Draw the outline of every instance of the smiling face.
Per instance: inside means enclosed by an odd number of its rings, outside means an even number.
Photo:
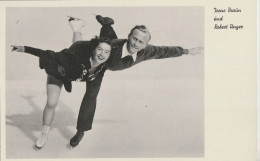
[[[93,52],[93,58],[95,61],[96,62],[99,64],[106,62],[110,55],[111,50],[111,46],[108,44],[104,42],[100,42]]]
[[[149,42],[150,38],[149,34],[142,31],[138,29],[136,29],[129,35],[127,43],[127,49],[130,54],[133,54],[145,48],[146,47],[148,42]]]

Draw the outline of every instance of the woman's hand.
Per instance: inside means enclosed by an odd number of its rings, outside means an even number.
[[[25,52],[25,48],[26,47],[22,46],[11,45],[12,49],[12,51],[23,52]]]

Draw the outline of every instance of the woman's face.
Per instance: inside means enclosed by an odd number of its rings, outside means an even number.
[[[93,52],[93,56],[96,61],[96,62],[100,64],[105,62],[109,58],[111,50],[111,46],[108,44],[104,42],[101,42],[95,49]]]

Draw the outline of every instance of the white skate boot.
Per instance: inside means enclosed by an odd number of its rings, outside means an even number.
[[[39,139],[37,140],[35,144],[36,150],[36,151],[42,149],[40,148],[44,147],[45,144],[48,138],[49,130],[50,130],[50,126],[43,126],[42,129],[41,135]]]
[[[69,16],[68,15],[69,19],[69,24],[71,28],[73,31],[74,32],[80,32],[81,34],[81,30],[86,24],[86,22],[84,20],[77,18]]]

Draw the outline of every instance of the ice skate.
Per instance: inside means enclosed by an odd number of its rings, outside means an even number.
[[[68,22],[69,20],[69,25],[70,25],[74,33],[75,32],[81,32],[81,30],[86,24],[86,22],[82,19],[77,18],[69,16],[67,17],[69,17]]]
[[[72,149],[77,146],[82,139],[84,135],[84,130],[83,132],[77,131],[77,132],[70,141],[70,149]]]
[[[114,24],[114,20],[112,18],[108,17],[103,17],[100,15],[96,15],[96,18],[99,23],[103,26],[104,25],[113,25]]]
[[[49,130],[50,130],[50,126],[43,126],[43,127],[40,138],[37,140],[35,144],[36,150],[37,151],[44,147],[45,144],[48,138]]]

